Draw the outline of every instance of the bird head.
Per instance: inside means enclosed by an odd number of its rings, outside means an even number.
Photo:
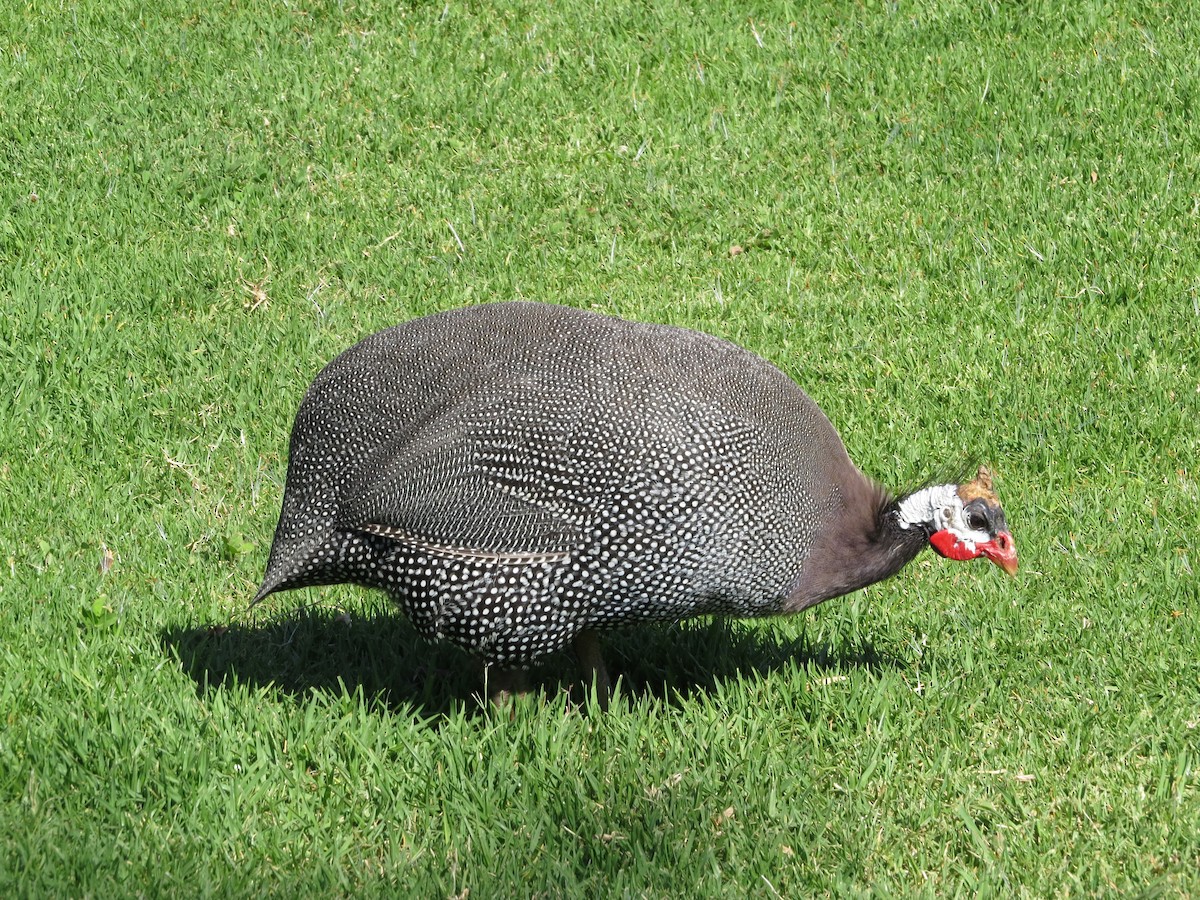
[[[900,505],[900,523],[902,528],[923,527],[934,550],[946,559],[966,560],[985,557],[1013,576],[1019,568],[1015,543],[1006,523],[1004,512],[994,492],[990,470],[981,465],[974,480],[961,485],[939,485],[923,489],[904,499]]]

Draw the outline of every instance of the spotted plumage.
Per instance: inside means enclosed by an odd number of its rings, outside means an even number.
[[[500,303],[453,311],[409,322],[373,335],[340,355],[316,377],[297,413],[281,514],[259,598],[304,585],[352,582],[387,591],[423,635],[459,644],[489,664],[520,666],[597,629],[715,613],[749,617],[794,612],[892,575],[933,539],[933,503],[951,503],[939,494],[896,501],[856,470],[829,421],[809,397],[774,366],[742,348],[702,333],[535,303]],[[985,492],[978,478],[960,501],[998,506],[988,480]],[[987,542],[971,530],[971,551]]]

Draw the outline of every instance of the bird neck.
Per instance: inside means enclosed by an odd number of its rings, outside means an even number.
[[[944,516],[943,510],[953,505],[957,489],[955,485],[944,484],[927,487],[901,498],[894,505],[894,511],[889,512],[890,517],[901,530],[910,530],[915,529],[926,535],[938,530],[939,522]]]
[[[904,502],[889,498],[883,490],[876,490],[872,503],[849,504],[843,516],[820,536],[810,552],[801,574],[793,584],[783,606],[784,612],[795,612],[830,598],[839,596],[891,577],[916,556],[927,545],[927,532],[908,520],[901,508]]]

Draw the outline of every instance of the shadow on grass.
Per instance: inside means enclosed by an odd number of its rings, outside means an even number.
[[[202,696],[232,684],[271,688],[299,698],[316,692],[361,694],[374,706],[391,712],[411,714],[432,724],[451,714],[479,712],[481,681],[479,664],[457,647],[424,641],[399,612],[374,610],[363,616],[340,614],[321,608],[302,608],[281,618],[224,627],[176,627],[161,634],[164,649],[176,657]],[[721,682],[783,669],[811,667],[834,671],[863,667],[875,671],[903,666],[905,662],[866,643],[841,642],[837,647],[811,642],[804,633],[793,640],[780,639],[772,630],[715,617],[668,625],[651,625],[606,633],[602,640],[610,674],[621,679],[623,694],[633,700],[651,698],[670,706],[699,693],[712,693]],[[573,656],[562,652],[549,657],[533,670],[533,690],[550,696],[567,690],[577,702],[584,698]]]

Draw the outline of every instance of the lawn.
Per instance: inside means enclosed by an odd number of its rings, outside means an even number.
[[[1200,90],[1192,5],[1186,2],[814,3],[450,3],[67,0],[0,8],[0,895],[7,896],[933,896],[1195,895],[1200,890],[1200,297]],[[279,595],[250,610],[279,510],[291,418],[310,379],[336,353],[375,330],[435,310],[521,297],[699,328],[748,346],[789,372],[826,409],[860,468],[897,490],[989,461],[1022,557],[1019,577],[924,555],[893,580],[786,620],[697,622],[609,634],[605,649],[623,692],[605,715],[585,704],[567,657],[538,669],[536,690],[503,716],[479,706],[475,668],[453,648],[424,644],[382,596],[343,586]]]

